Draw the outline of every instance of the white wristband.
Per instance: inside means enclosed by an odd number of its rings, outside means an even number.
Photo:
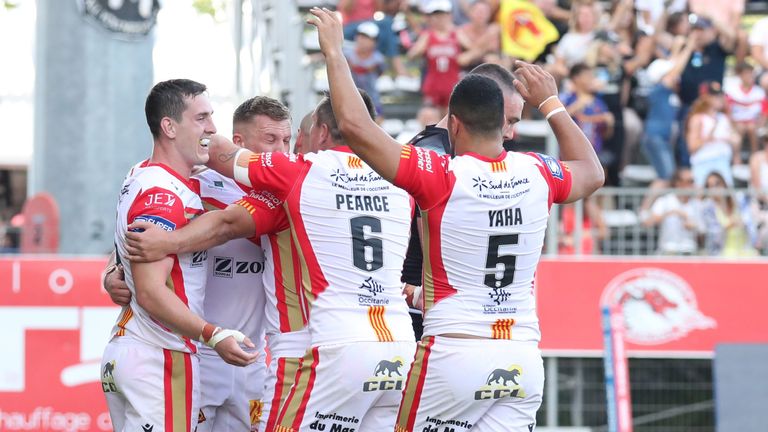
[[[413,306],[421,310],[421,306],[419,302],[421,298],[423,290],[422,286],[416,286],[415,285],[413,294],[412,301]]]
[[[247,165],[244,167],[239,165],[238,162],[240,156],[242,152],[246,151],[246,149],[240,149],[235,155],[233,163],[233,174],[235,180],[240,183],[248,186],[252,186],[249,178]]]
[[[558,113],[562,112],[566,112],[566,110],[565,108],[561,106],[553,110],[547,114],[545,118],[546,120],[550,120],[551,117]]]
[[[556,95],[552,95],[548,97],[543,101],[539,104],[538,109],[541,110],[542,106],[545,105],[549,100],[559,97]]]
[[[215,331],[212,337],[206,343],[209,347],[214,348],[220,342],[228,337],[232,336],[238,343],[242,343],[245,339],[245,335],[239,331],[230,329],[220,329],[222,330]]]

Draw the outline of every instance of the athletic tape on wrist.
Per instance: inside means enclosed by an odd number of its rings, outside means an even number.
[[[566,110],[563,106],[557,107],[559,108],[554,109],[548,113],[545,117],[546,120],[550,120],[551,117],[558,113],[562,112],[566,112]]]
[[[209,341],[205,342],[209,347],[214,348],[220,342],[230,336],[234,338],[236,342],[241,343],[245,340],[245,335],[239,331],[230,329],[221,329],[215,332]]]
[[[241,153],[245,151],[245,149],[240,149],[235,155],[233,164],[233,173],[234,179],[238,182],[246,185],[251,187],[251,183],[248,174],[248,169],[247,165],[244,167],[239,165],[238,162]]]
[[[423,292],[423,290],[422,286],[415,286],[414,289],[413,293],[412,302],[413,306],[418,308],[419,306],[419,301]]]

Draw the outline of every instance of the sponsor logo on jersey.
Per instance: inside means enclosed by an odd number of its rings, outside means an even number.
[[[415,147],[417,158],[417,166],[419,170],[426,171],[433,174],[433,167],[432,160],[430,156],[428,151],[424,149],[419,147]]]
[[[705,315],[699,310],[695,293],[685,280],[670,271],[657,268],[640,268],[625,272],[615,277],[606,287],[601,297],[601,304],[618,308],[624,319],[626,341],[644,345],[664,344],[684,337],[692,331],[717,327],[717,322],[712,318]]]
[[[236,260],[232,257],[214,256],[214,261],[213,276],[220,277],[232,278],[234,274],[258,274],[264,272],[264,263],[260,261],[240,261]]]
[[[104,393],[117,392],[117,389],[114,380],[113,373],[115,369],[116,365],[116,361],[112,359],[112,361],[105,363],[102,369],[101,379],[102,383],[102,389]]]
[[[358,294],[358,302],[360,306],[383,305],[387,305],[390,303],[389,299],[384,298],[382,299],[376,298],[377,295],[384,292],[384,287],[370,276],[363,281],[359,287],[360,290],[366,290],[369,294]]]
[[[309,429],[313,430],[331,432],[355,432],[357,427],[356,425],[360,423],[360,419],[355,416],[351,416],[336,412],[327,414],[316,411],[314,415],[315,420],[309,425]],[[294,429],[283,428],[279,426],[274,430],[283,432],[292,431]]]
[[[279,199],[268,191],[255,191],[251,189],[248,196],[253,199],[261,202],[267,205],[271,209],[275,209],[283,203]]]
[[[546,166],[549,170],[553,177],[563,180],[563,170],[560,163],[554,158],[548,155],[537,153],[544,162]]]
[[[218,188],[224,188],[224,185],[223,181],[215,180],[213,182],[213,187]]]
[[[390,183],[384,181],[382,177],[373,171],[366,171],[351,173],[346,172],[341,169],[336,169],[331,172],[330,176],[332,181],[332,186],[350,191],[361,191],[372,192],[377,191],[390,190]],[[377,184],[370,184],[372,183],[379,183]]]
[[[251,432],[257,431],[263,414],[263,407],[264,403],[260,400],[249,400],[250,427]]]
[[[474,394],[474,400],[500,399],[505,397],[522,398],[526,396],[525,392],[519,382],[519,378],[523,375],[522,367],[518,365],[512,365],[505,369],[498,368],[491,371],[486,379],[485,384],[479,387]]]
[[[144,203],[144,207],[165,206],[170,207],[174,206],[176,202],[177,197],[173,194],[163,192],[160,192],[147,195],[147,199]]]
[[[378,362],[374,369],[373,376],[363,382],[363,392],[380,391],[386,391],[393,390],[402,391],[404,380],[401,369],[405,363],[402,357],[395,357],[390,360],[382,360]]]
[[[445,419],[438,417],[427,416],[426,422],[435,425],[428,425],[420,432],[456,432],[457,428],[469,430],[474,426],[469,420],[453,419]]]
[[[167,219],[160,216],[152,215],[140,215],[135,218],[134,221],[143,221],[152,223],[157,226],[166,231],[174,231],[176,227],[176,224]],[[143,229],[138,229],[137,231],[143,231]]]
[[[193,251],[192,257],[192,261],[190,267],[195,268],[202,267],[202,265],[206,262],[207,258],[207,250],[202,251],[194,252]]]
[[[214,256],[214,268],[213,275],[216,277],[222,277],[233,278],[233,261],[234,261],[232,257],[226,257]]]

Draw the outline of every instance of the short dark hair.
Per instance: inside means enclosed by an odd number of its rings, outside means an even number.
[[[265,96],[255,96],[245,101],[237,107],[233,115],[233,125],[235,124],[249,121],[257,115],[263,115],[274,121],[290,120],[290,112],[286,106],[279,101],[273,98]]]
[[[328,127],[331,138],[334,142],[344,142],[344,138],[341,134],[332,108],[331,97],[329,93],[326,93],[324,98],[319,103],[315,111],[318,124],[323,124]],[[376,111],[371,97],[363,89],[357,88],[362,98],[368,113],[372,120],[376,118]]]
[[[741,74],[742,72],[749,71],[753,71],[754,69],[754,65],[753,67],[750,63],[744,61],[738,62],[735,67],[735,70],[736,74]]]
[[[513,93],[518,93],[514,85],[514,81],[516,78],[512,72],[500,65],[492,63],[484,63],[478,66],[477,66],[470,71],[468,75],[480,75],[491,79],[497,83],[504,91],[510,91]]]
[[[188,79],[173,79],[158,83],[151,89],[145,103],[145,112],[147,123],[152,134],[157,139],[160,135],[160,122],[165,117],[170,117],[177,121],[181,121],[182,114],[187,107],[186,98],[192,98],[204,93],[207,89],[205,85]]]
[[[503,96],[500,86],[493,80],[484,76],[469,74],[456,84],[450,98],[449,105],[449,113],[456,116],[465,126],[471,134],[486,135],[494,133],[500,133],[504,120],[504,103]]]
[[[569,75],[569,79],[573,80],[574,78],[587,71],[593,70],[590,66],[585,63],[578,63],[574,65],[570,68]]]

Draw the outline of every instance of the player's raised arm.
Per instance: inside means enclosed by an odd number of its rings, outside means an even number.
[[[572,177],[572,185],[570,193],[565,202],[572,202],[590,195],[604,184],[604,172],[601,164],[590,142],[568,114],[557,97],[557,87],[553,77],[539,66],[526,63],[522,61],[515,61],[517,79],[515,81],[515,87],[527,103],[539,108],[548,120],[558,142],[560,151],[560,159],[566,162],[571,171]]]
[[[351,149],[384,178],[389,181],[393,181],[397,173],[402,146],[381,129],[370,117],[351,75],[350,69],[342,52],[343,35],[341,22],[335,13],[327,9],[314,8],[309,11],[315,16],[307,22],[318,27],[320,46],[326,60],[332,105],[339,129]]]
[[[237,158],[237,165],[241,167],[247,167],[249,160],[254,153],[236,145],[232,141],[221,135],[212,135],[209,147],[209,159],[206,165],[210,168],[229,178],[235,178],[235,158]]]
[[[149,222],[137,221],[129,225],[126,235],[126,249],[128,253],[128,259],[133,262],[150,262],[160,260],[172,253],[187,253],[203,250],[219,245],[236,238],[250,237],[254,235],[256,227],[255,223],[247,209],[239,205],[233,204],[222,210],[217,210],[209,212],[197,218],[183,228],[173,231],[166,231]]]

